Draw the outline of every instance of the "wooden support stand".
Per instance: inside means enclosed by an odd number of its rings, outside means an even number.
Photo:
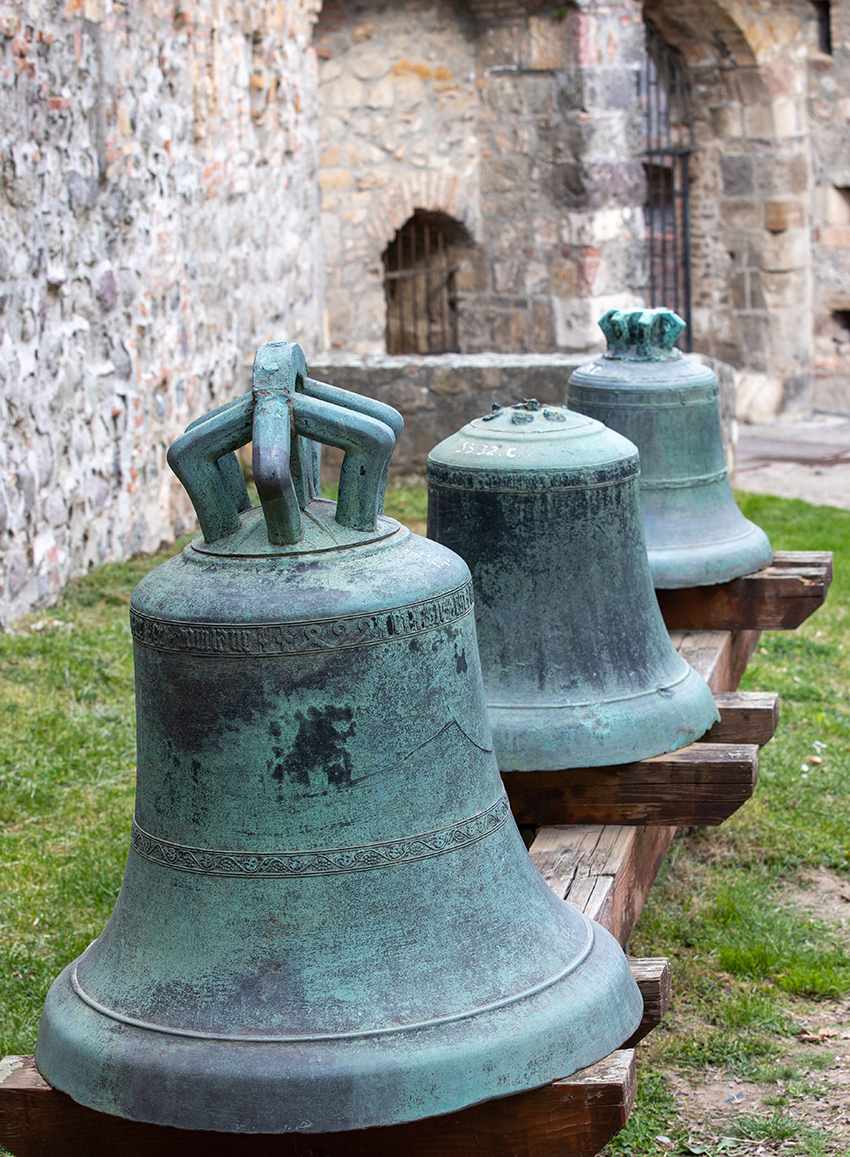
[[[832,577],[832,552],[774,552],[772,565],[761,571],[723,584],[674,590],[658,590],[656,594],[668,629],[731,630],[795,629],[824,602]]]
[[[625,1125],[635,1096],[635,1059],[633,1049],[620,1050],[569,1078],[516,1096],[487,1102],[458,1112],[407,1124],[333,1134],[238,1135],[190,1131],[126,1121],[79,1106],[66,1095],[52,1090],[35,1070],[31,1057],[7,1058],[0,1064],[21,1061],[0,1085],[0,1141],[17,1157],[161,1157],[399,1157],[466,1157],[477,1152],[486,1157],[592,1157]]]
[[[638,1029],[622,1049],[567,1078],[539,1088],[435,1118],[395,1126],[333,1134],[239,1135],[183,1130],[128,1121],[80,1106],[65,1094],[53,1090],[37,1072],[32,1056],[4,1058],[0,1063],[0,1143],[18,1157],[107,1157],[124,1152],[135,1157],[311,1157],[457,1157],[478,1153],[488,1157],[592,1157],[625,1125],[635,1096],[635,1058],[632,1046],[661,1021],[670,1000],[670,967],[664,958],[629,961],[644,1000],[644,1016]]]
[[[721,719],[702,740],[677,751],[631,763],[605,767],[502,773],[515,819],[521,825],[558,824],[640,824],[692,826],[719,825],[751,797],[758,779],[758,748],[773,736],[778,720],[778,695],[771,693],[736,693],[716,695]]]
[[[750,701],[760,719],[752,732],[747,732],[747,695],[739,699],[737,689],[763,629],[798,626],[824,602],[832,575],[832,554],[828,552],[775,552],[772,568],[719,586],[676,591],[657,592],[673,643],[681,655],[701,674],[715,694],[722,720],[705,738],[714,740],[722,736],[727,742],[765,743],[765,729],[775,730],[777,705]],[[625,825],[621,822],[582,826],[541,826],[529,849],[534,862],[554,891],[605,925],[625,946],[676,831],[674,823],[651,826]],[[724,719],[724,705],[732,694],[740,707]]]

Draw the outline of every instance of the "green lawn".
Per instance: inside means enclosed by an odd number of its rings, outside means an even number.
[[[780,726],[774,739],[761,752],[759,785],[754,799],[719,828],[680,832],[662,868],[629,946],[634,955],[668,955],[673,966],[674,998],[670,1016],[639,1051],[639,1104],[626,1129],[605,1152],[622,1155],[752,1152],[751,1140],[761,1140],[767,1153],[847,1154],[846,1146],[832,1147],[829,1138],[779,1108],[743,1123],[741,1136],[690,1148],[687,1140],[696,1126],[669,1092],[665,1072],[697,1077],[713,1067],[745,1080],[760,1082],[811,1080],[821,1061],[817,1054],[787,1058],[802,1026],[820,1002],[850,991],[850,953],[835,928],[790,904],[786,897],[814,869],[824,867],[841,874],[850,872],[850,657],[846,633],[850,578],[850,512],[771,497],[739,494],[743,511],[766,530],[775,549],[835,551],[835,577],[826,604],[795,632],[764,632],[741,687],[780,693]]]
[[[627,1129],[610,1148],[612,1155],[734,1151],[731,1147],[699,1148],[671,1095],[665,1074],[719,1065],[750,1080],[774,1080],[809,1004],[850,991],[850,963],[834,929],[788,904],[785,893],[813,868],[850,871],[850,683],[844,624],[850,589],[850,513],[760,496],[740,496],[745,512],[766,529],[778,549],[834,549],[837,574],[826,606],[795,633],[766,632],[742,686],[781,693],[781,723],[776,737],[763,751],[757,797],[719,829],[688,832],[676,840],[629,948],[637,955],[668,955],[674,964],[675,1000],[670,1020],[642,1047],[640,1103]],[[0,784],[0,1054],[32,1052],[43,997],[52,978],[101,931],[114,902],[127,852],[135,764],[131,642],[128,621],[129,592],[161,556],[102,568],[70,584],[62,602],[0,636]],[[741,1153],[763,1136],[809,1157],[833,1152],[815,1130],[784,1137],[790,1126],[781,1104],[770,1115],[742,1121]],[[424,488],[408,488],[388,494],[387,511],[419,526],[425,518]]]

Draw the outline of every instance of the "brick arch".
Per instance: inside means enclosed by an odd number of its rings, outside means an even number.
[[[712,63],[711,50],[715,51],[719,59],[738,67],[760,67],[782,52],[785,47],[789,25],[773,19],[767,22],[756,4],[731,0],[649,0],[644,7],[644,14],[657,26],[667,42],[681,50],[693,68]]]
[[[376,209],[366,225],[366,232],[373,247],[373,259],[378,260],[397,232],[417,210],[445,213],[463,224],[474,240],[480,231],[474,212],[475,199],[464,179],[449,171],[420,170],[408,174],[401,180],[389,186],[382,192]]]

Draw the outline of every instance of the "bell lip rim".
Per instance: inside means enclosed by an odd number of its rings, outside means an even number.
[[[520,992],[480,1006],[424,1021],[339,1033],[253,1036],[195,1031],[160,1025],[124,1015],[101,1004],[83,990],[77,975],[78,966],[96,941],[85,950],[67,969],[66,975],[72,990],[79,1000],[99,1014],[128,1027],[184,1038],[252,1045],[294,1045],[367,1039],[436,1028],[500,1010],[526,999],[531,999],[562,981],[584,963],[592,952],[596,942],[596,935],[593,922],[578,908],[571,914],[581,917],[586,935],[586,941],[566,966],[551,976]]]

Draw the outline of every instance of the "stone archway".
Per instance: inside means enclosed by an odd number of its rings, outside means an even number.
[[[779,15],[767,0],[648,0],[644,16],[682,56],[690,79],[695,141],[691,190],[691,244],[694,348],[733,364],[741,373],[741,407],[746,416],[767,417],[791,406],[805,404],[810,394],[812,366],[811,263],[809,237],[810,151],[806,110],[806,31],[802,3]]]

